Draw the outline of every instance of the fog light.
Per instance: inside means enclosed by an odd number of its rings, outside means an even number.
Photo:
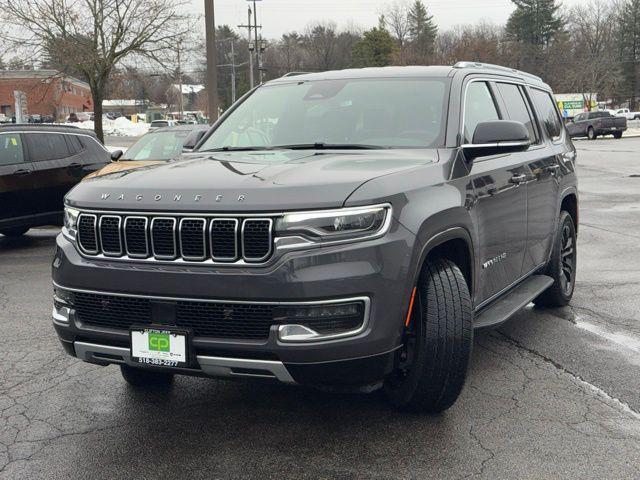
[[[54,287],[54,304],[62,306],[74,306],[74,297],[73,292],[66,290]]]
[[[358,334],[364,330],[365,326],[368,299],[362,301],[306,305],[294,305],[280,307],[275,311],[274,320],[281,324],[279,328],[279,339],[284,342],[305,342],[331,339]]]

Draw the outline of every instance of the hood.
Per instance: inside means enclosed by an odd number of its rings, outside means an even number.
[[[76,186],[67,196],[67,203],[73,206],[91,209],[188,211],[273,211],[340,207],[354,190],[371,179],[424,165],[436,161],[436,150],[363,150],[346,152],[326,151],[292,151],[197,153],[183,155],[179,160],[115,173],[90,179]]]
[[[138,168],[150,165],[165,163],[166,161],[153,160],[141,161],[120,160],[120,161],[111,163],[101,169],[90,174],[83,178],[83,181],[96,177],[114,173]]]

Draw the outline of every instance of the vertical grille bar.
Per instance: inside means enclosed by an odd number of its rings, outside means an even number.
[[[238,219],[216,218],[211,221],[209,229],[211,254],[213,261],[232,262],[238,260],[238,229],[239,223]]]
[[[184,218],[180,220],[179,227],[180,247],[182,259],[192,261],[203,261],[206,257],[206,221],[201,218]]]
[[[126,217],[124,223],[124,233],[125,247],[127,255],[133,258],[147,258],[149,255],[149,243],[147,227],[148,225],[148,219],[145,217],[130,216],[132,217]]]
[[[175,259],[177,255],[176,240],[176,218],[160,217],[152,218],[151,225],[151,240],[153,256],[157,259],[166,260],[171,260]]]
[[[103,254],[106,256],[120,257],[123,253],[121,234],[121,217],[113,215],[102,215],[99,220],[98,225],[99,236]]]
[[[243,221],[241,233],[243,252],[243,258],[249,262],[260,262],[268,258],[271,253],[272,247],[272,231],[273,221],[270,219],[247,219]]]
[[[78,220],[78,243],[82,251],[88,254],[95,255],[98,253],[97,228],[97,219],[96,215],[90,214],[80,214]]]

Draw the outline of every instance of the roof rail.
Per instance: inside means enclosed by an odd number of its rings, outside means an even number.
[[[461,61],[456,63],[453,68],[463,69],[461,68],[483,68],[512,73],[514,73],[532,78],[537,80],[543,82],[542,78],[538,76],[512,68],[493,64],[477,62],[465,61]]]
[[[66,128],[79,129],[81,128],[75,125],[59,124],[35,123],[3,123],[5,124],[0,124],[0,128],[7,127],[31,127],[52,128]]]
[[[289,72],[282,76],[284,77],[282,78],[287,77],[296,76],[300,75],[304,75],[309,73],[311,72],[295,71],[291,71],[293,72]]]

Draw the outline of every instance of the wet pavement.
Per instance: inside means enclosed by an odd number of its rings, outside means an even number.
[[[51,296],[49,273],[55,230],[33,229],[25,239],[11,240],[0,236],[0,345],[0,479],[69,478],[328,478],[352,479],[371,478],[640,478],[640,248],[640,138],[617,140],[577,141],[581,199],[578,280],[572,306],[555,310],[526,309],[497,331],[477,335],[469,380],[458,403],[442,416],[402,415],[390,409],[382,395],[340,395],[278,385],[179,378],[170,392],[138,393],[126,387],[116,367],[103,368],[80,362],[63,354],[50,324]]]

